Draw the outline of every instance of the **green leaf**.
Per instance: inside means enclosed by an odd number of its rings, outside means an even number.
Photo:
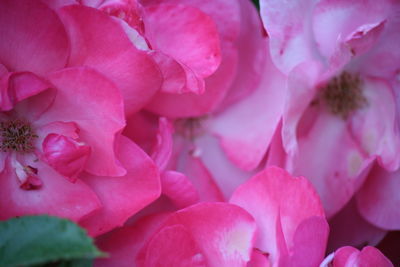
[[[259,0],[252,0],[253,4],[255,5],[258,10],[260,10],[260,7]]]
[[[35,264],[35,265],[48,263],[65,260],[93,259],[93,258],[106,255],[98,250],[94,244],[92,238],[89,237],[84,230],[71,221],[55,217],[45,216],[24,216],[26,217],[14,218],[6,221],[0,222],[0,266],[22,266]]]

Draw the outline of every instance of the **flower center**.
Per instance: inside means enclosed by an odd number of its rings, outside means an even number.
[[[0,146],[1,151],[5,152],[9,152],[14,151],[22,153],[30,152],[34,149],[33,144],[34,140],[38,137],[34,132],[30,124],[21,120],[17,119],[15,120],[11,120],[3,122],[0,122],[1,148]]]
[[[206,116],[202,117],[193,117],[182,119],[177,119],[175,122],[175,128],[176,132],[182,136],[191,140],[193,140],[197,137],[202,135],[204,132],[204,125],[203,125],[205,122]]]
[[[341,75],[330,80],[328,84],[323,88],[322,93],[322,97],[327,104],[331,112],[335,115],[340,116],[345,119],[354,111],[363,107],[367,104],[367,100],[364,96],[361,88],[362,82],[358,75],[352,75],[344,71]]]

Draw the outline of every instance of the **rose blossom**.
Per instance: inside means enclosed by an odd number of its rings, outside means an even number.
[[[261,2],[261,12],[265,27],[270,37],[270,48],[273,60],[279,69],[287,75],[287,93],[282,126],[282,143],[274,146],[274,152],[270,152],[277,162],[296,175],[304,175],[314,184],[321,198],[328,217],[332,216],[345,206],[363,183],[374,161],[389,172],[399,169],[400,158],[397,152],[400,148],[399,127],[396,112],[393,81],[399,69],[399,54],[394,45],[400,39],[398,15],[399,5],[393,1],[325,1],[293,1],[289,6],[280,1],[266,0]]]
[[[68,67],[68,62],[75,58],[84,58],[69,44],[80,41],[73,36],[69,36],[57,14],[39,1],[20,1],[5,1],[0,5],[1,35],[6,41],[0,43],[0,73],[2,89],[0,105],[1,156],[1,186],[0,209],[1,219],[30,214],[49,214],[68,218],[80,223],[86,227],[91,235],[97,235],[124,223],[126,219],[158,197],[160,192],[159,175],[156,165],[144,152],[131,141],[120,134],[125,125],[124,100],[119,89],[113,81],[114,74],[100,72],[108,63],[112,69],[112,62],[105,61],[98,65],[90,66],[87,53],[85,67]],[[99,12],[85,8],[74,7],[63,9],[63,14],[71,24],[78,23],[80,18],[85,17],[88,26],[98,20],[103,20],[110,33],[121,34],[121,39],[125,36],[123,32],[118,30],[119,25],[113,23]],[[103,40],[89,34],[91,42],[97,42],[100,49]],[[127,48],[120,53],[127,55],[136,51],[133,46],[131,50]],[[112,195],[105,193],[110,189],[114,190]],[[119,52],[110,50],[116,56]]]

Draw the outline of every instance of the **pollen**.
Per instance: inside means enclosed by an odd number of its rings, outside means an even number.
[[[347,72],[343,72],[340,76],[335,77],[331,79],[327,85],[322,89],[322,98],[326,103],[329,109],[334,115],[338,115],[344,119],[347,119],[351,113],[367,105],[367,100],[364,96],[362,90],[362,81],[358,75],[353,75]]]
[[[21,120],[17,119],[16,120],[12,120],[0,122],[0,129],[1,143],[0,150],[4,152],[9,152],[16,151],[14,152],[24,153],[31,152],[34,148],[34,141],[38,137],[34,132],[30,124]]]

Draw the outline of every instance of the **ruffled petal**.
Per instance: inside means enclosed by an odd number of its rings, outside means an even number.
[[[71,40],[71,54],[68,65],[71,66],[78,66],[83,65],[93,67],[115,83],[120,89],[125,101],[125,111],[130,114],[138,110],[144,106],[161,86],[161,74],[152,58],[144,51],[138,50],[131,42],[119,23],[103,13],[94,9],[82,6],[70,6],[60,9],[60,15],[66,27]]]
[[[379,250],[373,247],[368,246],[363,248],[361,252],[355,248],[347,246],[339,249],[335,252],[334,257],[332,264],[333,267],[358,266],[372,267],[377,266],[388,267],[392,267],[393,265]]]
[[[122,177],[100,177],[87,174],[82,175],[81,179],[85,181],[97,194],[104,208],[90,216],[79,222],[86,228],[93,237],[109,231],[116,227],[123,225],[127,219],[159,197],[161,192],[160,183],[160,179],[157,167],[147,154],[125,136],[120,136],[117,148],[117,156],[127,171],[126,175]]]
[[[87,163],[85,170],[95,175],[112,176],[124,175],[126,172],[122,166],[116,161],[114,150],[114,145],[115,135],[120,132],[125,125],[123,106],[123,101],[117,88],[107,79],[94,70],[87,68],[70,68],[51,74],[48,78],[58,90],[56,98],[52,106],[47,112],[43,114],[40,121],[43,123],[56,121],[75,122],[78,126],[80,130],[79,134],[80,138],[83,142],[91,147],[92,151]]]
[[[2,40],[0,43],[0,62],[6,66],[9,71],[30,71],[39,74],[44,74],[64,67],[69,55],[69,41],[65,30],[60,20],[54,12],[44,4],[39,1],[21,0],[8,0],[1,3],[0,8],[0,35]]]

